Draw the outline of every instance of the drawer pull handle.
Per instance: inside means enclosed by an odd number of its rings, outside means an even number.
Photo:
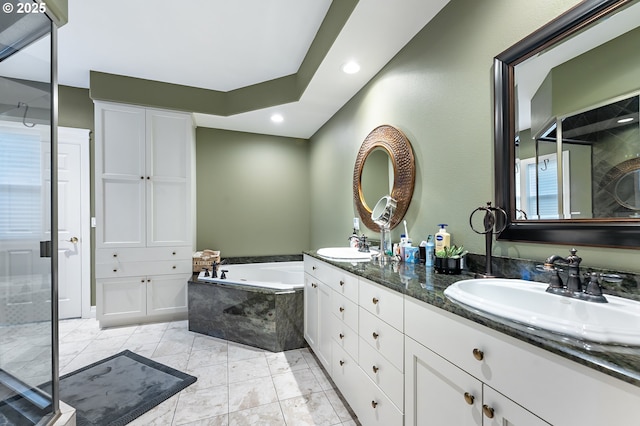
[[[175,257],[176,253],[175,250],[174,252],[173,250],[172,255],[174,255]]]
[[[342,280],[340,280],[339,284],[341,285],[339,286],[344,286],[345,282]]]
[[[374,373],[376,373],[380,370],[379,369],[378,367],[374,365],[372,368]]]
[[[372,301],[374,305],[377,304],[378,304],[379,300],[378,298],[374,297],[372,300]]]
[[[313,283],[311,284],[312,288],[317,288],[317,284],[315,283]]]
[[[114,268],[113,271],[114,273],[118,271],[118,270]]]
[[[113,257],[115,258],[119,255],[117,253],[113,253]]]
[[[474,404],[474,400],[475,400],[474,396],[467,392],[464,393],[464,398],[467,404],[472,405]]]
[[[491,407],[485,404],[484,404],[482,408],[483,412],[486,417],[491,419],[492,418],[494,417],[494,409]]]
[[[374,339],[377,339],[379,336],[379,334],[375,332],[373,332],[372,335]]]
[[[340,307],[339,310],[340,312],[344,312],[345,308],[344,310],[344,307]]]
[[[379,404],[375,401],[371,401],[371,405],[373,409],[374,407],[374,410],[377,406]]]
[[[477,348],[474,348],[473,351],[473,356],[474,356],[476,360],[481,361],[484,359],[484,355],[483,351]]]
[[[317,269],[316,266],[312,266],[312,270],[316,271],[315,270]]]
[[[343,339],[344,338],[344,334],[340,333],[339,335],[340,339]]]
[[[342,360],[339,361],[340,366],[343,366],[344,365],[344,361]]]
[[[172,269],[176,270],[174,269],[178,268],[174,265],[172,267]]]

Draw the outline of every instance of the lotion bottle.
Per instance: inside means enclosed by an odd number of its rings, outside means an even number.
[[[436,253],[445,249],[446,248],[450,247],[450,235],[445,228],[448,224],[439,224],[440,228],[438,232],[436,233],[435,238],[435,251]]]

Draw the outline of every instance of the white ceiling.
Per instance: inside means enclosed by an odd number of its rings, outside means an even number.
[[[89,70],[98,71],[209,89],[225,91],[296,73],[330,5],[331,0],[195,0],[186,1],[69,0],[69,23],[59,30],[58,68],[60,84],[84,88],[89,88]],[[285,136],[307,138],[311,136],[354,95],[421,29],[444,7],[449,0],[360,0],[299,101],[292,103],[226,117],[200,114],[195,114],[196,124],[200,126]],[[363,66],[358,74],[348,75],[341,72],[341,66],[353,58]],[[284,122],[277,124],[270,122],[270,116],[276,111],[284,116]]]

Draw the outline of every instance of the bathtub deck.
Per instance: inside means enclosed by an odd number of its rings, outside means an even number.
[[[301,348],[307,346],[303,335],[304,311],[303,290],[286,292],[264,289],[249,289],[238,286],[227,286],[195,279],[188,282],[188,316],[189,330],[203,334],[276,352]]]

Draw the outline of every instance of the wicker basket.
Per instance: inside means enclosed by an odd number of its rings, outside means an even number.
[[[207,249],[200,252],[195,252],[193,255],[193,272],[196,273],[202,271],[203,268],[207,268],[211,269],[213,262],[220,262],[220,251],[216,251]]]

